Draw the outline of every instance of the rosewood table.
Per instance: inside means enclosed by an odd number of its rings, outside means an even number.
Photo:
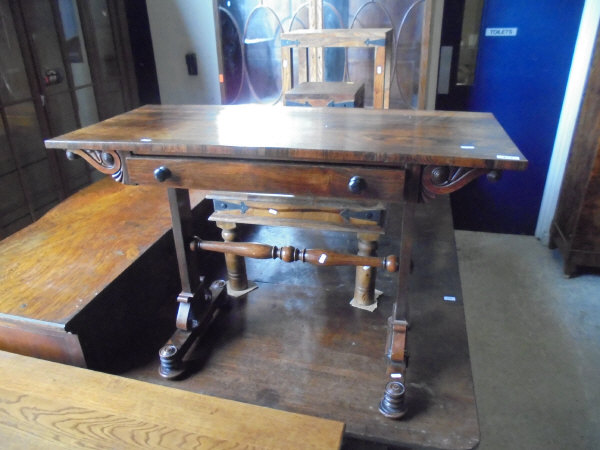
[[[384,394],[378,410],[387,417],[400,419],[406,410],[404,405],[408,300],[407,283],[410,272],[415,206],[438,195],[451,193],[484,173],[492,180],[498,179],[502,170],[524,170],[528,162],[490,113],[312,108],[246,105],[242,106],[146,106],[47,141],[46,148],[67,150],[67,157],[81,156],[99,170],[126,184],[161,184],[167,186],[182,289],[178,298],[177,331],[160,352],[161,376],[176,377],[183,371],[182,361],[193,340],[206,329],[215,315],[225,291],[224,282],[218,280],[210,284],[205,281],[194,252],[207,250],[255,258],[278,258],[288,262],[299,260],[317,265],[379,266],[398,273],[398,288],[392,314],[388,321],[386,356],[388,364]],[[400,255],[381,258],[341,254],[322,249],[297,249],[290,246],[279,248],[263,244],[204,241],[193,233],[188,188],[214,191],[241,192],[361,201],[370,200],[402,204]]]

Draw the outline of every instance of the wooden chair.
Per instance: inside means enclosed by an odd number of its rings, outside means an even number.
[[[300,30],[281,34],[282,68],[282,92],[285,104],[302,104],[308,106],[326,106],[363,107],[364,86],[340,82],[323,82],[322,61],[318,56],[323,52],[309,52],[309,50],[326,47],[345,48],[373,48],[375,52],[373,74],[373,109],[388,108],[391,76],[391,53],[393,36],[391,29],[329,29],[325,30]],[[223,239],[230,242],[236,240],[237,223],[276,226],[290,226],[356,233],[358,238],[358,255],[371,256],[375,254],[379,237],[383,232],[385,213],[384,205],[378,202],[366,202],[358,206],[354,203],[335,202],[317,199],[292,199],[285,197],[263,197],[251,194],[220,194],[212,196],[216,212],[210,217],[222,230]],[[375,302],[375,287],[376,269],[372,267],[357,267],[353,303],[358,306],[369,306]],[[227,266],[230,292],[244,292],[248,287],[244,258],[227,253],[225,257]],[[292,66],[294,48],[298,51],[298,86],[294,88],[292,84],[293,73]],[[350,179],[349,190],[360,189],[360,180]],[[307,52],[311,54],[309,65]]]
[[[298,79],[298,84],[309,82],[320,82],[325,93],[331,84],[324,81],[322,60],[319,59],[320,52],[309,52],[311,61],[307,64],[308,55],[306,50],[318,48],[373,48],[375,52],[373,74],[373,109],[389,109],[389,101],[391,81],[391,62],[393,38],[391,29],[378,29],[335,29],[313,30],[298,30],[281,34],[282,86],[282,91],[284,95],[293,88],[293,73],[292,60],[293,50],[297,49]]]

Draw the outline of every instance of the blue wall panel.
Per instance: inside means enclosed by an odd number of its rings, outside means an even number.
[[[492,185],[483,178],[452,195],[453,214],[456,228],[507,233],[530,234],[534,232],[564,95],[583,6],[584,0],[487,0],[483,12],[476,73],[469,102],[469,110],[492,112],[531,164],[525,172],[506,173],[500,182]],[[487,27],[516,27],[518,31],[515,37],[485,37]]]

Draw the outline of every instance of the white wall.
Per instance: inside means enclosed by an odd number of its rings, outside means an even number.
[[[161,100],[162,104],[221,104],[215,26],[212,0],[146,0]],[[196,52],[198,67],[198,76],[188,76],[185,55],[190,52]]]

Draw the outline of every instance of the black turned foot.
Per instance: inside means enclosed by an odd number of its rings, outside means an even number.
[[[380,402],[379,411],[386,417],[392,419],[399,419],[406,413],[405,396],[405,387],[403,383],[399,381],[390,381],[386,386],[384,396]]]
[[[212,283],[209,289],[201,288],[202,295],[196,295],[187,303],[180,304],[177,320],[178,326],[183,325],[188,326],[187,330],[178,328],[169,340],[159,351],[160,365],[158,371],[163,378],[176,379],[184,373],[186,368],[184,358],[196,340],[203,336],[216,316],[226,297],[225,282],[221,279]]]
[[[182,375],[184,371],[184,365],[182,359],[181,353],[176,345],[168,344],[159,349],[159,358],[160,360],[159,373],[163,378],[174,379]]]

